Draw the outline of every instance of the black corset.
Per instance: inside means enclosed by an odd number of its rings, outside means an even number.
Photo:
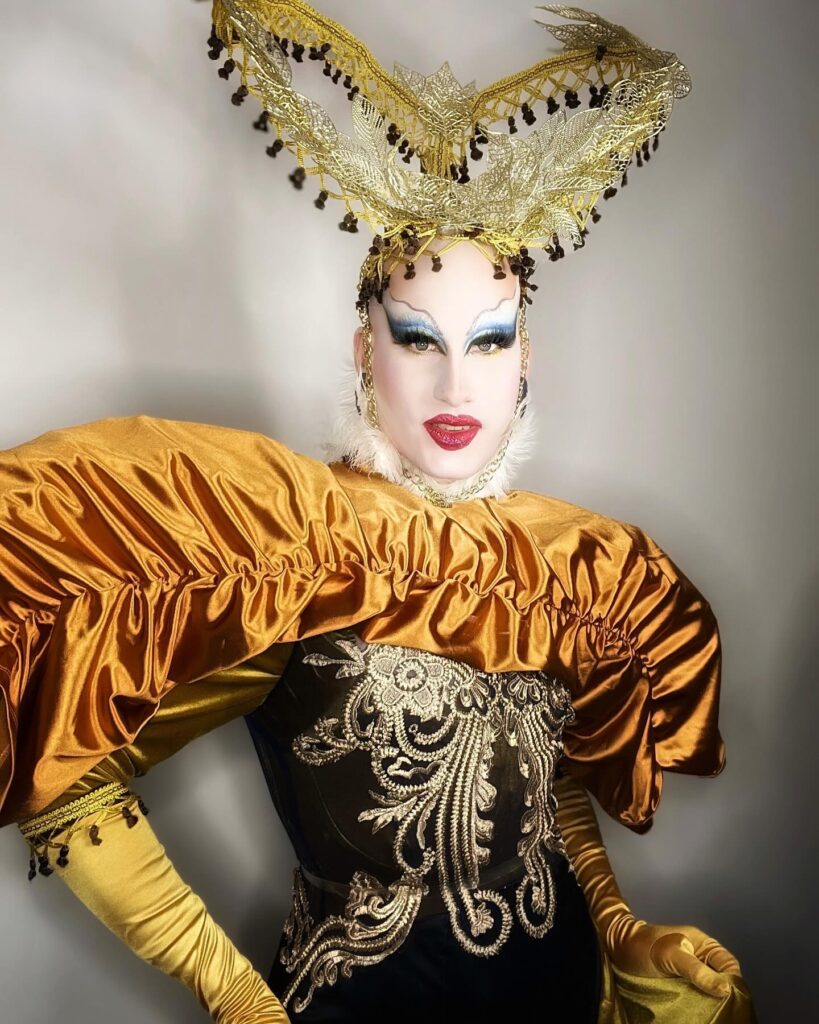
[[[432,927],[445,935],[451,954],[476,970],[522,970],[521,943],[537,951],[582,946],[585,951],[575,965],[588,980],[582,1006],[595,1007],[599,983],[596,938],[579,887],[570,871],[557,823],[551,785],[562,750],[562,724],[574,715],[564,684],[540,672],[485,674],[459,662],[412,649],[364,643],[348,629],[298,642],[284,673],[262,706],[246,718],[275,805],[301,864],[294,877],[293,902],[270,982],[296,1020],[331,1019],[343,1000],[348,1012],[376,1014],[375,990]],[[351,992],[364,1001],[350,1006]],[[346,961],[352,977],[337,968]]]

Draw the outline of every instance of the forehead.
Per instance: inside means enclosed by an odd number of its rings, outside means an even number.
[[[516,314],[519,289],[518,280],[505,263],[506,278],[495,280],[492,262],[470,242],[460,242],[441,256],[442,270],[433,272],[430,256],[425,253],[415,262],[416,276],[409,279],[404,278],[402,265],[398,265],[391,274],[387,293],[392,301],[389,308],[402,317],[410,317],[415,310],[422,310],[432,316],[444,334],[454,337],[464,336],[473,325],[476,317],[483,311],[494,310],[500,319],[513,320]]]

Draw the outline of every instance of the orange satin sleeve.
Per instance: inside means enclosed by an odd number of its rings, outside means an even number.
[[[195,739],[242,715],[248,715],[262,703],[281,676],[292,650],[293,644],[278,644],[240,664],[169,691],[153,715],[131,743],[112,752],[86,772],[39,813],[50,811],[111,782],[127,783],[132,778],[141,776]]]
[[[480,498],[441,509],[387,481],[307,458],[256,432],[136,415],[54,430],[0,455],[0,825],[37,813],[108,753],[131,744],[174,690],[244,662],[272,646],[355,624],[364,640],[415,646],[492,671],[540,668],[563,678],[571,689],[578,719],[564,737],[572,769],[611,814],[634,829],[646,829],[660,797],[662,768],[714,775],[725,761],[717,723],[720,659],[718,626],[707,602],[653,541],[637,528],[553,498],[516,490],[503,501]]]

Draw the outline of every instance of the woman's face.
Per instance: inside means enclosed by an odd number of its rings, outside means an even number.
[[[461,242],[442,255],[442,271],[433,272],[430,257],[425,254],[416,261],[416,277],[405,280],[400,264],[393,272],[381,305],[376,299],[369,302],[373,341],[372,365],[379,424],[394,446],[411,463],[439,482],[458,481],[481,471],[495,453],[515,411],[521,368],[521,349],[517,326],[519,283],[504,261],[505,279],[495,280],[491,262],[469,242]],[[354,338],[356,367],[363,369],[363,347],[360,327]]]

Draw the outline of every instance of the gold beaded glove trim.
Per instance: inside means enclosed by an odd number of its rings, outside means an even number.
[[[92,845],[99,846],[103,841],[99,834],[101,825],[107,820],[122,816],[126,819],[129,828],[137,824],[139,819],[132,809],[136,804],[145,816],[149,813],[144,801],[120,782],[111,782],[97,788],[65,804],[18,823],[18,828],[28,843],[31,853],[28,878],[32,880],[37,873],[47,876],[54,872],[49,860],[49,848],[60,851],[55,863],[61,867],[67,866],[71,838],[77,832],[88,831]]]
[[[286,147],[299,163],[290,180],[300,189],[308,175],[319,177],[318,207],[331,197],[344,201],[348,211],[340,226],[353,232],[361,216],[385,244],[377,257],[381,277],[402,258],[408,241],[415,254],[435,235],[484,241],[493,257],[515,254],[528,245],[544,247],[553,260],[563,255],[560,238],[583,246],[588,218],[599,219],[595,204],[601,192],[608,199],[626,179],[626,169],[636,155],[639,166],[650,157],[649,141],[665,128],[675,101],[690,92],[689,72],[674,54],[650,46],[622,27],[582,9],[551,3],[540,8],[574,21],[570,26],[539,23],[564,44],[563,51],[481,89],[457,82],[446,62],[433,75],[423,76],[397,63],[391,76],[355,35],[299,0],[213,0],[209,54],[215,61],[227,52],[218,74],[225,79],[237,70],[241,81],[231,99],[237,107],[252,94],[264,107],[253,127],[277,133],[267,151],[272,157]],[[340,132],[322,105],[295,90],[292,65],[306,60],[320,62],[326,77],[347,89],[352,103],[353,136]],[[534,109],[544,103],[546,121],[523,137],[518,137],[517,115],[530,128],[538,119]],[[469,167],[484,156],[486,169],[473,179]],[[566,115],[580,106],[582,90],[590,108]],[[505,130],[491,129],[503,121]]]

